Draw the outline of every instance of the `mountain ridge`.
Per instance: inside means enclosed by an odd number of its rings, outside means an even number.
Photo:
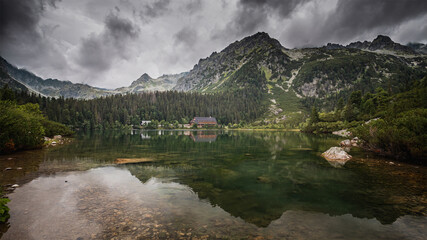
[[[116,94],[138,93],[144,91],[165,91],[170,90],[185,91],[214,92],[225,91],[248,87],[262,88],[272,95],[281,95],[285,93],[295,98],[317,97],[341,87],[334,83],[337,78],[340,82],[345,76],[340,76],[339,69],[332,69],[331,65],[343,66],[343,61],[359,61],[361,65],[365,64],[368,68],[375,68],[376,73],[383,71],[383,75],[393,75],[394,71],[388,71],[386,66],[378,68],[376,61],[390,61],[397,66],[397,61],[402,61],[401,67],[406,67],[412,64],[411,68],[419,68],[425,65],[425,56],[422,51],[427,47],[422,44],[411,44],[406,46],[393,42],[389,36],[378,35],[372,42],[367,41],[350,43],[346,46],[330,43],[325,46],[317,48],[288,49],[282,46],[280,42],[264,32],[260,32],[231,43],[219,52],[213,52],[210,56],[200,59],[190,71],[177,74],[163,75],[155,80],[145,73],[135,80],[129,86],[113,89],[97,88],[90,85],[55,79],[43,79],[24,69],[19,69],[0,57],[0,66],[4,73],[10,77],[7,81],[18,88],[24,88],[20,84],[33,92],[52,97],[79,98],[87,99]],[[330,74],[334,75],[333,86],[329,83],[325,85],[321,81],[330,78]],[[365,74],[359,66],[359,74],[354,74],[355,82]],[[352,84],[349,79],[344,85]],[[310,67],[315,67],[315,69],[306,69]],[[317,72],[313,76],[310,72]],[[325,68],[329,74],[325,74]]]

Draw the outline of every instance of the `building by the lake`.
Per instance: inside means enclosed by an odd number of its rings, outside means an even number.
[[[216,118],[212,117],[194,117],[190,122],[191,125],[197,124],[198,127],[211,126],[217,126],[218,124]]]
[[[140,125],[142,126],[146,126],[152,122],[150,121],[144,120],[142,121],[141,121]]]

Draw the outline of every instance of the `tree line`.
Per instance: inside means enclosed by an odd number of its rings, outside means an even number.
[[[120,128],[127,125],[139,125],[142,120],[147,120],[166,121],[171,123],[177,121],[182,124],[187,124],[194,116],[210,116],[215,117],[220,124],[239,123],[243,121],[251,122],[260,117],[267,110],[263,103],[263,94],[261,90],[246,88],[233,91],[218,93],[200,94],[202,93],[172,91],[160,92],[147,92],[122,95],[120,94],[88,100],[81,100],[69,98],[50,98],[24,92],[18,92],[14,94],[17,102],[22,103],[34,103],[39,105],[41,110],[47,117],[50,120],[65,124],[76,129],[103,129]]]

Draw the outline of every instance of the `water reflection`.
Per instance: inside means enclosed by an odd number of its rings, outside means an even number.
[[[176,183],[173,179],[153,177],[142,183],[124,168],[108,167],[81,172],[62,173],[54,176],[39,178],[24,186],[11,195],[12,201],[10,205],[12,209],[11,227],[2,239],[110,239],[116,237],[123,239],[195,239],[254,238],[281,239],[375,239],[421,239],[426,235],[425,217],[402,216],[391,225],[383,225],[375,219],[356,218],[348,214],[332,216],[314,211],[291,210],[280,214],[278,218],[265,227],[259,227],[240,218],[232,216],[220,206],[213,206],[207,201],[202,200],[187,185]],[[147,167],[153,171],[164,172],[166,168]]]
[[[51,235],[56,227],[67,226],[63,236],[87,236],[99,238],[113,238],[115,233],[124,236],[166,237],[171,238],[179,237],[188,238],[195,235],[199,238],[207,235],[211,238],[229,236],[236,238],[263,236],[277,238],[313,238],[317,234],[322,237],[339,238],[356,236],[378,238],[377,233],[383,236],[420,238],[425,232],[427,199],[426,194],[426,168],[403,164],[390,165],[382,160],[352,149],[353,159],[340,169],[335,169],[318,155],[341,140],[331,136],[317,136],[291,132],[193,131],[156,131],[141,131],[133,135],[113,132],[80,135],[72,144],[27,154],[16,155],[25,165],[34,166],[24,174],[11,178],[0,176],[2,183],[15,183],[25,175],[27,179],[12,195],[11,228],[4,237],[19,233]],[[132,164],[118,167],[102,167],[112,165],[116,158],[153,158],[153,163]],[[50,217],[59,208],[70,213],[66,216]],[[84,232],[72,232],[82,226],[92,228]],[[37,233],[32,233],[31,229],[47,228]],[[210,144],[202,143],[205,139],[213,139]],[[23,229],[28,223],[35,228]],[[0,164],[6,165],[6,159],[0,159]],[[328,230],[328,224],[334,224],[334,229]],[[80,218],[74,223],[73,218]]]
[[[190,136],[193,141],[196,142],[207,142],[212,143],[210,142],[215,142],[217,138],[217,132],[211,131],[192,131],[194,132],[190,132]]]

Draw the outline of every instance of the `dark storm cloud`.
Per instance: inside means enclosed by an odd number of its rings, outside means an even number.
[[[424,16],[427,12],[427,1],[423,0],[408,0],[404,1],[394,0],[338,0],[337,2],[329,1],[303,0],[299,1],[295,0],[284,1],[280,0],[240,0],[237,6],[237,10],[234,16],[225,29],[219,33],[214,33],[212,37],[215,39],[223,35],[241,37],[260,31],[268,31],[272,25],[278,22],[282,22],[286,23],[286,27],[282,29],[277,29],[271,34],[281,36],[280,39],[284,44],[289,43],[294,46],[300,47],[321,45],[329,41],[338,42],[347,42],[370,33],[385,34],[391,33],[397,27],[411,20]],[[326,16],[319,10],[320,8],[331,10]],[[303,17],[295,19],[293,13],[297,13]],[[304,5],[313,5],[304,9]],[[421,24],[420,30],[424,28]]]
[[[230,30],[237,30],[237,34],[250,34],[257,30],[264,25],[268,23],[268,17],[273,14],[278,14],[282,18],[286,18],[300,5],[308,0],[291,0],[287,1],[277,0],[240,0],[238,5],[239,9],[233,21],[232,26]]]
[[[15,62],[26,62],[26,66],[40,66],[41,62],[35,57],[46,57],[45,61],[58,68],[62,68],[66,65],[64,57],[56,49],[51,47],[49,40],[46,39],[46,32],[40,28],[39,23],[43,14],[47,7],[56,7],[57,0],[41,1],[43,0],[22,0],[18,1],[0,0],[0,54],[5,57]]]
[[[393,40],[403,43],[411,41],[427,42],[427,0],[421,0],[222,0],[218,1],[204,0],[89,0],[0,0],[0,55],[18,66],[26,68],[45,78],[52,77],[70,80],[74,82],[86,82],[104,87],[117,87],[126,85],[146,71],[152,76],[189,70],[201,58],[208,56],[214,51],[219,51],[231,43],[259,31],[267,32],[270,36],[278,39],[286,47],[320,46],[330,42],[345,44],[357,40],[371,40],[378,34],[389,35]]]
[[[123,18],[121,18],[114,14],[110,14],[106,17],[105,24],[106,28],[108,32],[112,37],[118,41],[122,41],[124,39],[137,37],[139,33],[139,29],[135,26],[133,24],[130,20]]]
[[[423,0],[407,0],[403,1],[391,0],[378,0],[374,1],[368,0],[341,0],[338,3],[335,13],[329,16],[324,27],[325,33],[321,38],[331,38],[328,40],[344,41],[351,40],[359,35],[370,31],[376,28],[379,32],[383,31],[387,31],[409,20],[417,18],[427,13],[427,1]]]
[[[119,17],[118,15],[111,13],[106,17],[104,30],[99,35],[92,34],[88,37],[83,39],[77,57],[77,63],[81,66],[89,70],[102,71],[108,70],[116,58],[128,59],[129,53],[129,49],[126,48],[128,44],[132,39],[136,39],[139,35],[139,28],[132,23],[129,19]]]
[[[50,0],[46,1],[34,0],[24,0],[16,1],[4,0],[0,0],[0,29],[1,39],[7,38],[13,35],[14,31],[24,31],[28,34],[30,34],[32,38],[37,38],[38,33],[36,28],[42,14],[45,9],[46,5],[48,5],[56,8],[56,3],[59,0]]]

